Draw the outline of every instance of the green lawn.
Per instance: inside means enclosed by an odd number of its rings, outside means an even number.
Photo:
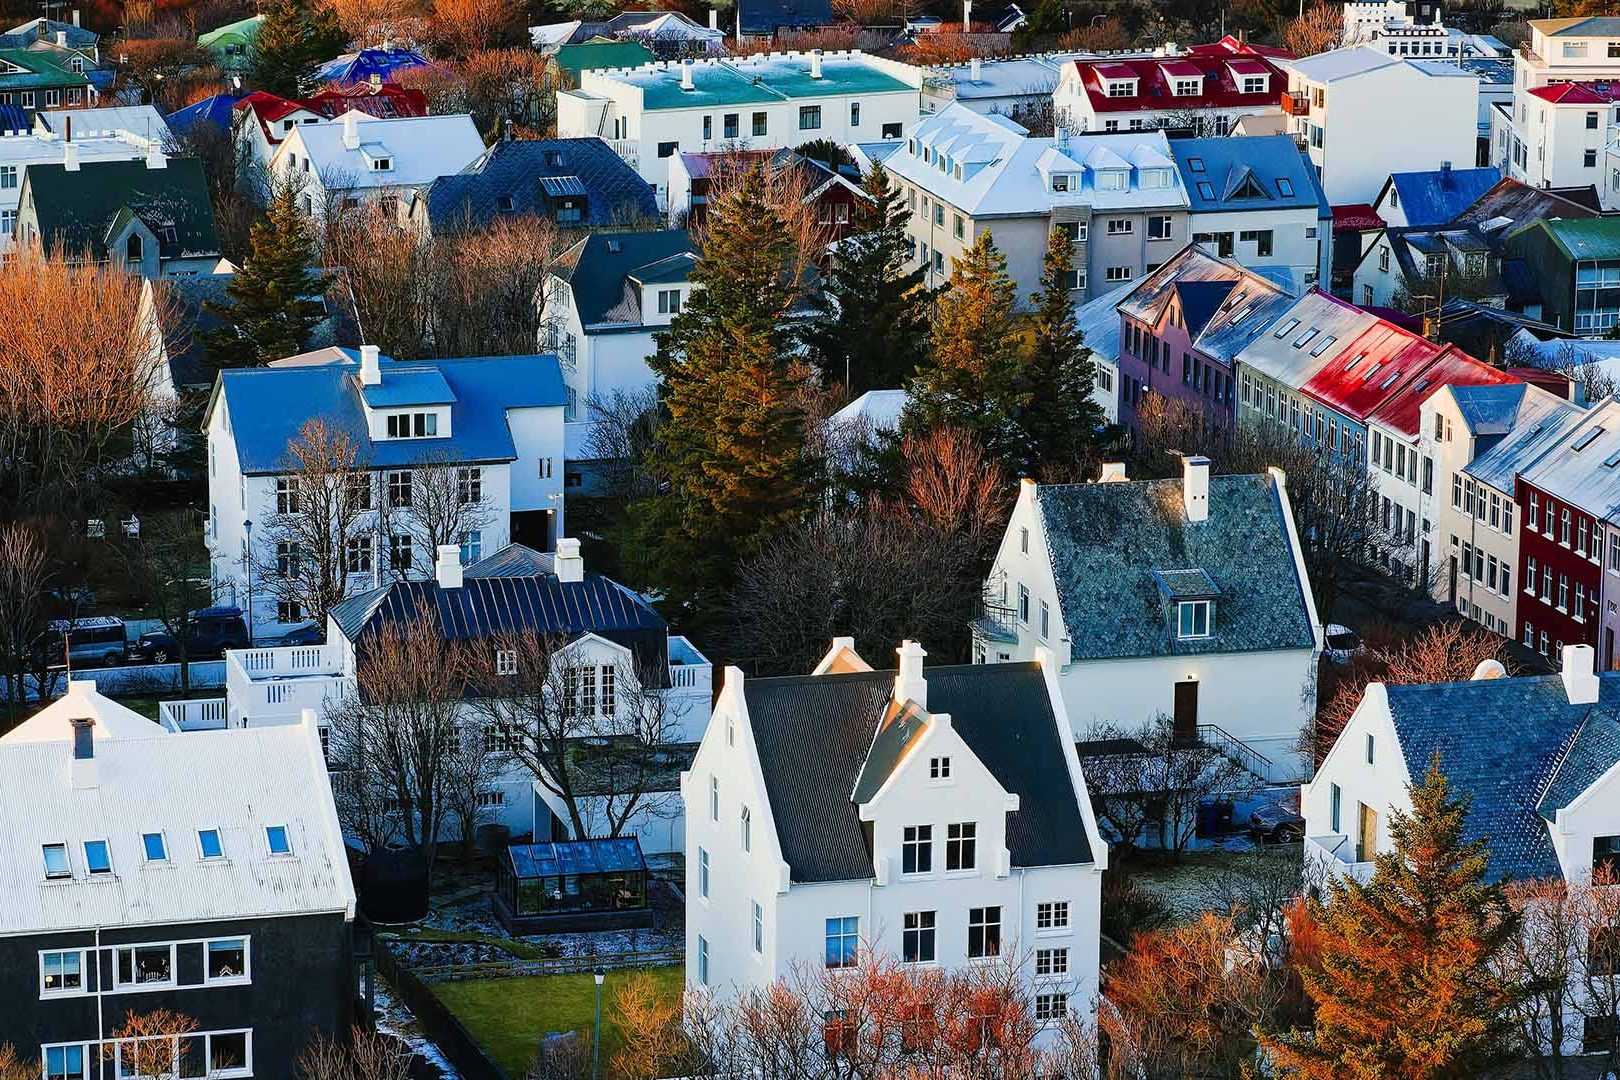
[[[511,1077],[525,1076],[537,1052],[541,1036],[550,1031],[581,1030],[588,1046],[594,1021],[595,988],[592,974],[586,973],[465,981],[434,984],[432,989],[490,1055]],[[609,971],[603,989],[602,1075],[608,1075],[611,1056],[622,1045],[622,1037],[613,1024],[612,1001],[616,988],[631,976],[631,971]],[[672,996],[681,993],[685,969],[675,965],[650,969],[662,990]]]

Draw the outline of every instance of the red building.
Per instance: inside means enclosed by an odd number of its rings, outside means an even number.
[[[736,150],[680,154],[671,159],[668,208],[673,222],[689,227],[701,225],[706,218],[707,208],[717,189],[729,180],[758,165],[767,168],[779,182],[796,185],[801,202],[814,207],[816,220],[826,231],[828,244],[844,238],[849,233],[857,202],[867,198],[861,189],[858,175],[852,177],[821,162],[809,159],[791,150]]]

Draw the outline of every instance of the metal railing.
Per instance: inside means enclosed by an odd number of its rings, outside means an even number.
[[[1211,724],[1198,724],[1197,735],[1199,744],[1217,751],[1260,779],[1268,781],[1273,780],[1274,765],[1271,760],[1217,725]]]
[[[1309,93],[1296,91],[1284,91],[1281,95],[1281,106],[1284,113],[1291,116],[1305,116],[1309,114],[1310,108]]]
[[[222,729],[228,726],[227,698],[214,698],[158,702],[159,723],[175,732]]]

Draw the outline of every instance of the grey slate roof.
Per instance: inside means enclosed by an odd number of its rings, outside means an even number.
[[[1181,479],[1111,483],[1039,486],[1036,493],[1073,660],[1313,648],[1314,632],[1290,545],[1276,486],[1270,475],[1211,476],[1208,520],[1194,524],[1186,520]],[[1172,623],[1173,608],[1158,584],[1165,571],[1202,570],[1219,593],[1210,638],[1178,641]]]
[[[831,25],[835,22],[830,0],[739,0],[739,18],[742,34],[771,35],[780,30],[799,30]]]
[[[1440,753],[1440,766],[1456,792],[1473,798],[1464,833],[1465,840],[1486,838],[1491,856],[1488,873],[1492,879],[1554,876],[1561,872],[1546,824],[1620,757],[1620,673],[1600,673],[1600,693],[1597,705],[1570,705],[1560,676],[1506,678],[1387,688],[1391,712],[1412,783],[1420,782],[1435,752]]]
[[[639,330],[642,326],[638,289],[628,287],[629,280],[645,269],[679,254],[696,252],[687,230],[681,229],[614,233],[594,233],[581,240],[558,258],[557,275],[572,285],[574,303],[581,323],[588,331]],[[666,267],[660,267],[660,280],[670,281]]]
[[[486,226],[501,213],[551,215],[550,199],[572,194],[586,195],[586,225],[598,227],[653,219],[658,213],[653,189],[600,138],[558,138],[560,139],[499,141],[460,173],[438,178],[422,193],[431,226],[436,229]]]
[[[852,792],[872,749],[876,728],[891,707],[894,671],[747,680],[744,693],[781,847],[795,883],[871,879],[873,864]],[[954,728],[1005,789],[1020,796],[1020,809],[1008,816],[1007,842],[1014,866],[1087,864],[1094,861],[1079,805],[1065,762],[1057,725],[1040,669],[1034,664],[934,666],[925,669],[930,710],[950,714]]]

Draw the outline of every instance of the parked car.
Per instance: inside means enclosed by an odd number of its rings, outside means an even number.
[[[244,648],[250,643],[241,609],[234,607],[213,607],[190,613],[187,623],[187,658],[191,660],[219,658],[228,648]],[[143,634],[132,649],[139,658],[154,663],[168,663],[180,656],[174,636],[165,630]]]
[[[1299,810],[1299,793],[1295,792],[1261,804],[1250,812],[1250,832],[1256,839],[1281,843],[1297,842],[1304,837],[1305,821]]]
[[[280,647],[324,644],[325,637],[324,630],[313,621],[298,626],[262,644],[280,646]]]
[[[104,616],[52,621],[36,647],[49,667],[112,667],[127,663],[129,658],[126,623],[116,617]]]
[[[1363,641],[1352,629],[1339,624],[1327,624],[1324,633],[1324,651],[1332,663],[1342,666],[1348,664],[1352,658],[1363,652],[1365,648]]]

